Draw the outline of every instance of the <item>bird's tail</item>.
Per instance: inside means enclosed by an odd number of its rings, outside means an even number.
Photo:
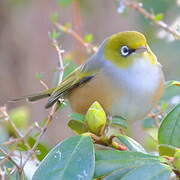
[[[12,102],[20,101],[21,100],[26,99],[26,100],[31,102],[39,100],[45,98],[49,97],[54,89],[54,88],[50,89],[49,89],[45,91],[44,91],[34,94],[24,96],[10,100]]]

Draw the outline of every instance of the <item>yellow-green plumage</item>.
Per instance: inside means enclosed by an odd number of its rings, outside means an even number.
[[[128,57],[128,61],[126,57],[122,57],[119,52],[119,48],[124,45],[125,45],[132,49],[136,49],[139,47],[143,46],[147,46],[147,48],[149,48],[149,52],[150,52],[149,56],[154,56],[154,55],[150,49],[147,45],[146,39],[144,35],[138,32],[134,31],[128,31],[124,32],[121,32],[113,35],[108,39],[106,44],[104,48],[104,53],[105,59],[107,59],[113,62],[117,66],[126,68],[131,64],[133,63],[134,59],[135,58]],[[155,63],[154,57],[151,57],[150,59],[151,63]]]

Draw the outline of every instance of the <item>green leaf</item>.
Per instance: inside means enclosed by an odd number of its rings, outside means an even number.
[[[163,19],[164,15],[163,13],[158,13],[160,14],[156,14],[154,19],[157,21],[161,21]]]
[[[157,151],[157,147],[158,143],[157,139],[158,133],[158,129],[156,128],[152,128],[147,130],[147,135],[144,140],[144,145],[145,149],[151,152],[153,151]]]
[[[131,180],[131,179],[135,180],[144,179],[161,180],[165,180],[169,179],[169,176],[172,171],[171,170],[169,167],[163,164],[157,163],[152,163],[154,164],[149,164],[140,166],[135,168],[127,169],[122,169],[115,171],[102,179],[105,180]]]
[[[104,177],[103,180],[119,180],[126,174],[130,171],[130,168],[126,168],[128,169],[119,169],[116,171],[114,171],[110,174]]]
[[[53,28],[52,32],[49,32],[49,37],[50,39],[55,40],[59,38],[60,36],[60,32],[59,32],[54,29]]]
[[[62,6],[66,6],[70,5],[73,1],[74,0],[58,0],[59,5]]]
[[[142,153],[138,152],[121,151],[111,150],[98,150],[100,151],[96,151],[96,160],[95,177],[101,177],[109,174],[119,169],[121,170],[131,168],[135,168],[144,165],[148,164],[164,162],[165,160],[164,158],[147,154]]]
[[[116,135],[116,138],[124,145],[129,149],[129,151],[139,152],[146,153],[145,149],[137,142],[133,139],[127,136],[123,135]]]
[[[149,179],[156,180],[165,180],[169,179],[170,173],[172,172],[169,166],[163,164],[157,163],[153,163],[155,164],[149,164],[143,165],[139,167],[135,168],[126,174],[120,179],[123,180],[129,180],[133,179],[134,180],[145,179],[145,180]]]
[[[168,107],[168,103],[166,102],[161,102],[161,105],[160,103],[162,111],[165,112],[166,111]]]
[[[177,150],[177,148],[173,146],[165,144],[160,144],[158,148],[159,148],[159,154],[162,156],[168,156],[173,157],[175,153]]]
[[[48,153],[50,149],[51,148],[48,148],[45,144],[41,143],[40,143],[37,145],[36,152],[38,152],[36,155],[38,159],[39,161],[40,159],[40,161],[44,159],[44,158]],[[18,150],[23,151],[28,151],[28,149],[26,145],[22,142],[21,141],[18,145]],[[31,137],[31,136],[27,138],[28,143],[30,146],[32,148],[36,140],[35,137]]]
[[[42,143],[39,143],[37,146],[36,151],[38,151],[37,156],[38,160],[40,160],[40,161],[44,159],[44,157],[48,154],[49,150],[49,148]],[[29,144],[32,148],[33,146],[36,141],[36,139],[32,137],[30,137],[29,136],[28,141]]]
[[[127,120],[119,116],[118,117],[116,116],[114,117],[112,117],[112,125],[119,126],[123,128],[127,129],[128,125],[127,121],[125,121]]]
[[[74,132],[78,134],[82,134],[88,131],[86,126],[83,122],[76,120],[70,120],[68,123],[68,125]]]
[[[79,122],[84,122],[85,119],[84,115],[76,113],[74,113],[70,115],[70,117],[72,120],[81,121]]]
[[[43,78],[43,74],[39,73],[36,73],[35,76],[35,78],[40,80],[41,79]]]
[[[158,136],[158,140],[159,144],[166,144],[178,147],[180,147],[180,104],[179,104],[170,112],[169,112],[162,122],[159,129]]]
[[[72,180],[76,179],[91,180],[93,176],[94,172],[94,153],[93,144],[90,137],[88,136],[75,136],[65,140],[54,147],[40,164],[33,177],[32,180],[41,180],[43,177],[43,180]]]
[[[91,43],[93,40],[93,35],[91,34],[86,34],[84,37],[84,41],[88,43]]]
[[[87,128],[84,122],[85,118],[84,115],[76,113],[74,113],[70,115],[70,118],[73,119],[69,121],[68,124],[68,125],[75,133],[80,134],[87,132]]]

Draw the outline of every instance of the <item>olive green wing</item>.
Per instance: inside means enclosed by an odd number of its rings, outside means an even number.
[[[79,68],[74,71],[66,78],[64,80],[52,93],[48,100],[47,104],[46,104],[45,108],[49,108],[50,107],[59,99],[64,97],[65,96],[75,88],[76,88],[86,83],[91,80],[94,76],[94,72],[93,74],[85,72],[83,72],[83,69],[81,65]]]

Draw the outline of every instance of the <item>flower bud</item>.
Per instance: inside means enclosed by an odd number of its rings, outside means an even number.
[[[174,157],[173,164],[176,169],[180,171],[180,150],[176,150],[178,151],[174,154]]]
[[[103,109],[99,103],[98,102],[94,102],[90,107],[87,112],[85,116],[85,120],[88,127],[89,131],[97,135],[101,135],[100,134],[104,128],[106,123],[106,115]]]

